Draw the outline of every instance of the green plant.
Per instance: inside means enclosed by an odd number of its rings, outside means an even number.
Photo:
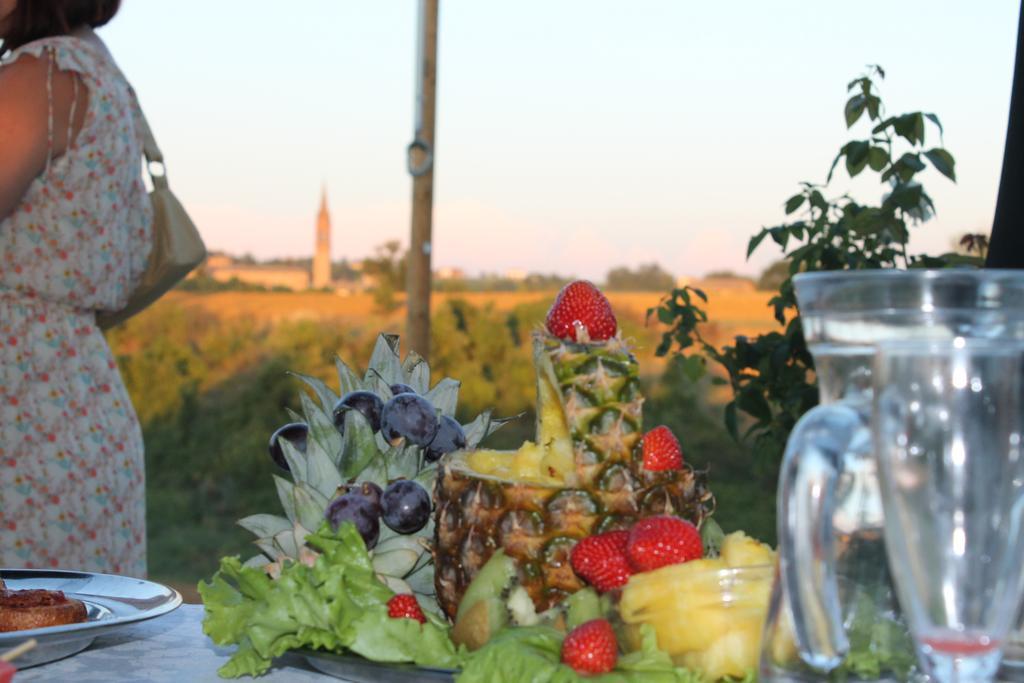
[[[797,220],[762,229],[749,240],[747,258],[769,237],[783,250],[789,270],[769,304],[781,329],[751,338],[737,337],[734,344],[716,348],[701,336],[700,327],[708,318],[700,303],[708,301],[703,291],[690,287],[676,288],[647,314],[668,326],[655,353],[663,356],[673,351],[686,356],[685,375],[695,381],[705,372],[708,358],[723,368],[725,377],[714,378],[731,386],[734,398],[725,408],[725,425],[735,439],[749,439],[761,462],[779,463],[788,436],[797,419],[818,402],[813,363],[804,340],[791,276],[804,271],[937,267],[981,264],[977,257],[952,253],[935,256],[908,254],[910,229],[932,218],[936,207],[917,176],[929,165],[955,183],[955,159],[942,145],[943,128],[936,114],[917,111],[888,117],[874,81],[884,79],[882,67],[871,66],[867,73],[847,84],[850,95],[843,110],[848,129],[866,117],[871,134],[843,144],[833,162],[825,184],[802,182],[800,191],[785,202],[786,215],[797,215]],[[847,193],[828,199],[824,193],[841,160],[851,179],[868,170],[877,174],[885,190],[878,204],[862,203]],[[940,146],[926,148],[926,124],[937,129]],[[740,412],[746,416],[742,435]]]

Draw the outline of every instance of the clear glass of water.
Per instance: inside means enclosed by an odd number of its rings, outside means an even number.
[[[1024,455],[1021,442],[1024,419],[1021,374],[1024,349],[1020,342],[956,338],[948,341],[882,342],[876,352],[874,374],[874,436],[884,508],[886,549],[899,599],[910,626],[924,670],[939,683],[992,680],[998,669],[1003,646],[1014,620],[1024,586]]]

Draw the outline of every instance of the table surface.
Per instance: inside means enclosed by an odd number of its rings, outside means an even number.
[[[204,683],[225,683],[217,674],[217,669],[227,661],[233,650],[215,646],[202,632],[201,624],[203,613],[202,605],[183,605],[169,614],[134,624],[110,634],[99,636],[89,648],[68,658],[19,671],[15,677],[15,683],[70,681],[77,683],[177,683],[189,682]],[[316,672],[302,658],[286,656],[264,676],[254,680],[263,683],[297,683],[335,681],[339,680]]]

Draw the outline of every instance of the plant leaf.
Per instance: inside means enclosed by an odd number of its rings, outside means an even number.
[[[798,209],[804,202],[806,198],[803,194],[797,194],[787,200],[785,207],[785,212],[787,215],[792,213]]]
[[[872,171],[881,172],[889,162],[890,158],[888,153],[883,147],[873,146],[868,150],[867,162]]]
[[[375,435],[368,421],[362,414],[355,410],[345,411],[343,447],[339,467],[342,478],[346,480],[356,478],[367,466],[372,461],[381,457]]]
[[[336,465],[340,457],[343,445],[341,436],[334,424],[333,417],[315,404],[304,393],[299,395],[309,433],[307,441],[307,453],[315,446],[322,450]]]
[[[298,482],[305,481],[306,477],[306,457],[304,453],[300,451],[287,439],[279,438],[278,442],[289,468],[293,481]]]
[[[288,519],[293,523],[299,520],[297,520],[293,497],[292,493],[294,486],[291,482],[275,474],[273,477],[278,495],[283,508]]]
[[[306,480],[311,487],[329,500],[333,498],[343,481],[337,467],[337,463],[325,452],[311,443],[306,454]],[[340,445],[338,450],[340,454]]]
[[[430,376],[430,369],[429,365],[424,358],[414,351],[409,351],[402,365],[403,373],[407,383],[419,394],[424,394],[429,390]]]
[[[952,155],[946,150],[942,148],[934,148],[923,153],[925,156],[940,173],[955,182],[956,181],[955,172],[955,161]]]
[[[440,412],[440,414],[454,417],[456,411],[460,386],[460,382],[450,378],[444,378],[433,387],[424,397]]]
[[[368,383],[375,373],[389,384],[402,383],[404,379],[399,354],[399,336],[392,334],[380,334],[377,338],[364,381]]]
[[[278,515],[262,514],[254,514],[238,520],[237,524],[258,537],[269,537],[293,527],[293,523],[286,518]]]
[[[318,528],[324,518],[324,513],[329,501],[323,496],[304,483],[299,483],[293,487],[292,493],[294,502],[294,507],[297,518],[297,522],[306,528]]]
[[[317,378],[311,376],[296,372],[289,371],[289,374],[299,379],[312,389],[324,410],[330,412],[339,398],[324,382]]]
[[[349,393],[360,389],[362,384],[357,376],[340,357],[336,356],[335,363],[339,381],[340,396],[344,396]]]
[[[852,141],[846,145],[846,168],[850,176],[854,177],[860,173],[867,164],[870,145],[867,141]]]
[[[860,118],[864,111],[867,102],[864,94],[856,94],[847,101],[844,112],[847,127],[850,128]]]

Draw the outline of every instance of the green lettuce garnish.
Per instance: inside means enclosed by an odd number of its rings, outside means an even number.
[[[225,677],[264,674],[274,659],[291,649],[312,648],[341,653],[345,649],[378,662],[407,663],[440,668],[455,668],[460,657],[449,637],[447,624],[428,611],[426,625],[409,619],[388,618],[386,602],[395,594],[376,578],[364,543],[352,523],[342,524],[336,533],[325,523],[305,541],[321,553],[312,567],[299,563],[287,563],[274,581],[261,569],[243,566],[237,557],[224,558],[212,579],[198,586],[205,606],[204,633],[219,646],[238,645],[238,649],[218,673]]]
[[[704,683],[699,673],[674,666],[669,655],[658,649],[653,629],[645,625],[642,629],[642,646],[640,650],[620,657],[614,671],[607,674],[583,677],[561,662],[561,647],[565,634],[546,626],[521,627],[506,629],[498,634],[482,648],[470,654],[464,659],[462,672],[456,678],[457,683],[519,683],[525,681],[535,683]]]

